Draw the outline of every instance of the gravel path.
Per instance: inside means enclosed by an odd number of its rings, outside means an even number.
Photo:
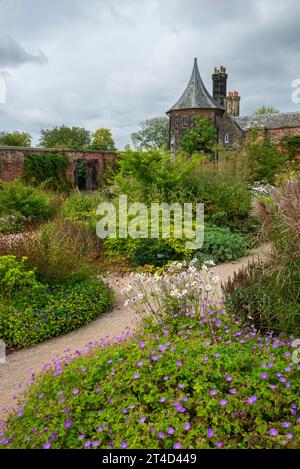
[[[116,304],[113,309],[94,320],[87,325],[75,331],[29,348],[14,352],[7,356],[6,364],[0,364],[0,417],[4,415],[7,408],[14,405],[14,400],[22,388],[21,382],[25,383],[32,374],[40,371],[42,367],[52,359],[66,353],[66,351],[74,352],[79,349],[83,349],[85,345],[92,341],[107,337],[111,338],[120,336],[122,332],[131,327],[136,318],[132,310],[124,306],[125,297],[121,292],[122,288],[127,285],[129,279],[125,276],[120,278],[109,278],[108,281],[115,293],[116,299]],[[214,271],[223,282],[242,266],[246,265],[253,256],[245,257],[233,262],[222,264],[213,268]],[[253,254],[257,255],[258,251]]]

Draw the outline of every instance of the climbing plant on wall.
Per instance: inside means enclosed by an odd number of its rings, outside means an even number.
[[[54,190],[67,191],[70,186],[66,179],[65,172],[66,168],[70,162],[68,157],[57,153],[49,153],[43,154],[30,154],[26,156],[23,179],[27,182],[33,185],[43,185],[45,188]]]

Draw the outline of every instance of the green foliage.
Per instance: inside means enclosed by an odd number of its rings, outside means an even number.
[[[16,239],[11,244],[9,240],[2,239],[0,247],[1,249],[1,254],[13,254],[19,259],[26,256],[28,268],[35,269],[37,279],[44,283],[55,284],[59,283],[83,281],[98,273],[101,267],[97,261],[100,249],[99,242],[91,231],[82,224],[60,219],[56,219],[52,222],[42,225],[37,233],[24,235]]]
[[[201,260],[212,260],[216,263],[226,262],[237,259],[240,257],[247,255],[248,251],[247,246],[247,237],[241,233],[232,232],[227,228],[222,228],[214,226],[208,226],[206,225],[204,233],[204,244],[202,249],[193,253]]]
[[[277,148],[279,147],[266,138],[262,139],[257,139],[257,133],[255,130],[246,143],[245,148],[246,156],[250,169],[250,182],[256,182],[256,181],[273,184],[276,182],[276,177],[279,172],[283,170],[288,159],[288,155]]]
[[[293,159],[298,155],[300,154],[300,136],[293,136],[287,135],[282,138],[280,143],[283,148],[285,148],[288,154],[289,160]]]
[[[277,114],[281,111],[279,109],[272,107],[273,106],[268,107],[264,105],[263,104],[256,112],[255,110],[255,115],[260,115],[273,114]]]
[[[206,260],[212,260],[216,263],[225,262],[236,259],[247,254],[249,241],[244,234],[233,232],[227,228],[222,228],[215,226],[211,226],[206,224],[204,232],[204,246],[199,250],[193,251],[186,248],[186,238],[173,238],[143,239],[121,238],[106,238],[104,241],[105,251],[109,257],[122,256],[127,256],[133,265],[146,265],[161,266],[173,260],[189,259],[194,256],[199,258],[200,263]],[[171,233],[173,229],[171,223]]]
[[[260,236],[261,240],[270,246],[270,252],[267,258],[266,265],[252,265],[235,275],[232,281],[227,283],[224,288],[226,301],[230,308],[236,315],[255,323],[258,328],[271,328],[278,331],[288,331],[296,334],[300,332],[300,231],[299,227],[300,211],[300,179],[289,182],[271,195],[272,203],[267,204],[261,200],[256,200],[256,214],[261,223],[261,229]]]
[[[86,324],[104,312],[112,306],[113,302],[113,296],[110,290],[101,282],[90,279],[90,280],[77,283],[74,285],[61,285],[50,288],[44,287],[43,295],[37,295],[27,289],[27,294],[23,294],[22,303],[16,303],[12,301],[8,304],[0,304],[0,336],[4,341],[8,347],[27,347],[68,332],[78,328]]]
[[[140,131],[131,134],[131,139],[135,148],[139,150],[146,150],[158,148],[165,150],[167,150],[169,146],[169,117],[156,117],[151,119],[147,119],[140,123],[141,129]]]
[[[288,342],[268,336],[260,336],[253,331],[232,323],[225,314],[213,306],[197,315],[185,311],[177,313],[167,321],[155,324],[147,322],[142,330],[121,344],[95,347],[89,356],[74,354],[73,359],[58,361],[38,377],[34,377],[34,382],[24,397],[25,406],[10,414],[0,444],[2,448],[48,448],[59,449],[92,448],[119,449],[126,446],[130,449],[148,448],[161,449],[206,449],[221,446],[234,449],[259,448],[264,449],[299,448],[300,430],[298,415],[294,409],[299,407],[299,373],[291,361],[291,348]],[[289,387],[280,381],[276,373],[289,380]],[[289,422],[290,428],[283,428],[282,422]]]
[[[192,128],[187,130],[184,134],[181,141],[181,149],[191,155],[195,153],[202,153],[208,155],[213,156],[214,152],[214,145],[216,145],[217,139],[217,132],[215,128],[211,123],[208,118],[204,117],[197,116],[195,119],[195,126]]]
[[[40,188],[33,187],[26,184],[20,180],[16,180],[11,182],[0,182],[0,215],[3,220],[0,224],[1,230],[5,232],[13,232],[22,229],[26,222],[43,221],[49,219],[57,211],[58,198],[52,194],[46,192]]]
[[[240,169],[226,169],[218,166],[204,158],[198,156],[188,157],[182,154],[177,155],[175,159],[171,159],[170,154],[159,150],[152,150],[147,152],[128,150],[120,156],[118,163],[118,171],[114,177],[112,182],[115,188],[114,194],[127,194],[130,201],[142,201],[147,204],[154,202],[180,203],[193,202],[204,202],[205,214],[210,222],[224,226],[229,226],[233,228],[243,228],[244,224],[248,222],[251,204],[251,194],[246,181],[242,178]]]
[[[27,155],[25,161],[24,173],[23,177],[26,182],[33,185],[38,185],[42,184],[47,189],[65,191],[69,189],[69,185],[66,180],[65,171],[70,162],[66,156],[56,153],[48,153],[46,154],[35,154]]]
[[[31,145],[31,137],[29,133],[23,132],[13,131],[15,132],[0,132],[0,145],[15,146],[26,147],[30,147]]]
[[[55,127],[51,129],[41,129],[40,145],[45,148],[54,148],[61,147],[75,149],[83,149],[87,148],[90,144],[90,132],[84,128],[74,127],[70,128],[63,125],[64,126],[59,127]]]
[[[115,143],[112,137],[110,129],[102,128],[97,129],[92,135],[92,141],[90,145],[90,149],[94,150],[109,151],[115,151],[116,147]]]
[[[158,267],[163,265],[167,263],[172,260],[177,260],[183,257],[182,254],[178,253],[166,240],[162,239],[141,239],[134,250],[130,258],[130,260],[133,266],[152,265]]]
[[[0,257],[0,298],[5,302],[21,294],[26,296],[27,289],[34,290],[34,293],[37,293],[38,287],[38,283],[35,277],[35,271],[26,269],[26,259],[24,256],[20,261],[14,256],[9,255]]]
[[[227,281],[223,287],[226,310],[246,323],[253,324],[257,329],[262,331],[271,330],[299,335],[300,331],[300,304],[298,300],[290,295],[282,295],[269,271],[270,266],[261,262],[249,264],[246,268],[242,268],[236,273],[234,273],[233,278]]]
[[[65,219],[70,221],[83,223],[86,226],[91,228],[95,233],[97,220],[96,213],[97,206],[102,202],[103,202],[103,198],[101,194],[96,192],[92,193],[84,193],[76,190],[66,199],[61,209],[61,214]]]

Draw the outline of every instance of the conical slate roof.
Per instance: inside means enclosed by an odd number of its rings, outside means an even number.
[[[173,107],[170,108],[168,112],[175,110],[196,108],[203,109],[216,109],[225,110],[225,108],[212,97],[205,87],[202,81],[199,71],[197,63],[197,58],[194,58],[194,64],[193,71],[187,86],[184,92],[180,98]]]

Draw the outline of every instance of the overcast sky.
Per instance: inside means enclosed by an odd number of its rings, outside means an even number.
[[[141,120],[161,115],[176,102],[186,86],[192,70],[194,56],[198,58],[199,71],[207,87],[211,92],[211,75],[214,66],[225,65],[228,72],[228,90],[239,90],[241,97],[241,115],[249,114],[263,104],[275,106],[283,111],[300,111],[300,104],[293,104],[291,97],[291,82],[300,77],[300,0],[4,0],[0,0],[0,77],[5,81],[7,93],[5,105],[0,103],[0,130],[23,130],[32,133],[36,145],[41,129],[59,125],[80,126],[93,130],[102,127],[110,128],[120,149],[130,141],[130,134],[137,129]]]

